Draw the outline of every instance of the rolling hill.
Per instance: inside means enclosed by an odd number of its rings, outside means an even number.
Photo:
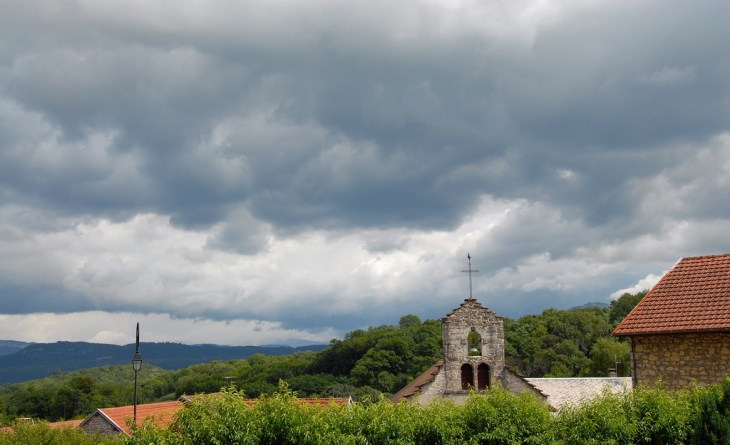
[[[134,344],[123,346],[82,342],[57,342],[55,343],[38,343],[30,344],[17,352],[0,356],[0,384],[14,383],[50,376],[55,370],[68,371],[109,365],[131,363],[131,359],[134,354]],[[169,370],[175,370],[199,363],[205,363],[215,360],[226,361],[236,359],[244,359],[258,353],[271,356],[286,355],[299,351],[320,351],[328,345],[313,345],[296,347],[284,346],[224,346],[207,344],[197,345],[187,345],[176,343],[140,343],[140,351],[144,362]]]

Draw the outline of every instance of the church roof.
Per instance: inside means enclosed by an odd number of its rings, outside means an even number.
[[[406,386],[396,393],[390,400],[395,403],[404,398],[412,396],[420,392],[421,388],[428,383],[432,382],[439,371],[444,362],[443,360],[439,360],[438,362],[416,378]]]
[[[612,393],[619,393],[632,388],[631,377],[600,377],[598,378],[524,378],[526,380],[544,394],[547,395],[547,401],[550,406],[557,410],[566,405],[575,405],[591,399],[602,394],[606,389]]]
[[[663,277],[624,320],[614,330],[614,335],[631,335],[712,331],[730,331],[730,254],[683,258],[668,272]]]

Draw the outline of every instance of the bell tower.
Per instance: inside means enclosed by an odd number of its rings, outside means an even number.
[[[444,361],[444,367],[446,382],[446,392],[450,393],[459,392],[468,392],[470,388],[479,391],[490,388],[493,382],[497,381],[504,367],[504,338],[503,317],[497,316],[494,312],[483,306],[476,299],[468,298],[457,308],[442,318]]]

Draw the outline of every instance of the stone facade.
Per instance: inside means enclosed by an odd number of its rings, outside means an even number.
[[[661,378],[666,389],[676,389],[690,385],[694,381],[701,385],[721,383],[726,375],[730,370],[730,333],[726,332],[717,333],[698,333],[632,336],[632,376],[635,383],[652,384]]]
[[[85,420],[79,426],[87,435],[100,434],[105,436],[118,435],[121,431],[115,427],[112,423],[97,411]]]
[[[498,384],[517,393],[527,390],[535,394],[544,401],[548,398],[521,376],[504,365],[504,335],[503,318],[498,316],[472,298],[468,298],[457,308],[442,319],[444,358],[393,396],[392,400],[397,403],[401,399],[417,399],[423,406],[438,398],[445,398],[460,404],[465,403],[472,391],[482,392]],[[470,334],[476,342],[470,344]],[[468,354],[473,347],[473,355]]]
[[[471,366],[473,389],[489,388],[493,382],[497,381],[504,367],[504,340],[503,319],[473,299],[466,299],[460,306],[442,319],[443,335],[444,365],[442,371],[445,375],[445,393],[457,393],[468,394],[469,390],[462,387],[462,366],[467,365]],[[481,338],[480,355],[470,356],[467,338],[471,332],[476,332]],[[486,365],[488,369],[488,382],[480,382],[478,369],[480,365]]]

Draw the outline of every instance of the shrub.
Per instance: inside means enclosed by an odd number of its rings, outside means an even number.
[[[636,426],[632,418],[625,408],[630,404],[631,393],[612,394],[608,389],[601,396],[589,401],[576,405],[563,406],[556,420],[558,437],[563,445],[611,445],[632,444],[635,434]]]
[[[33,445],[37,444],[50,445],[121,445],[122,441],[119,437],[87,436],[81,429],[61,428],[50,428],[46,422],[39,422],[34,424],[30,424],[22,423],[14,423],[12,431],[0,431],[0,445]]]
[[[483,395],[471,394],[464,408],[463,412],[465,435],[472,443],[485,445],[530,444],[553,444],[554,440],[551,414],[547,406],[531,394],[524,392],[519,395],[497,386]]]
[[[726,376],[723,384],[696,391],[695,398],[695,409],[693,421],[694,433],[691,444],[697,445],[730,444],[730,379]]]

